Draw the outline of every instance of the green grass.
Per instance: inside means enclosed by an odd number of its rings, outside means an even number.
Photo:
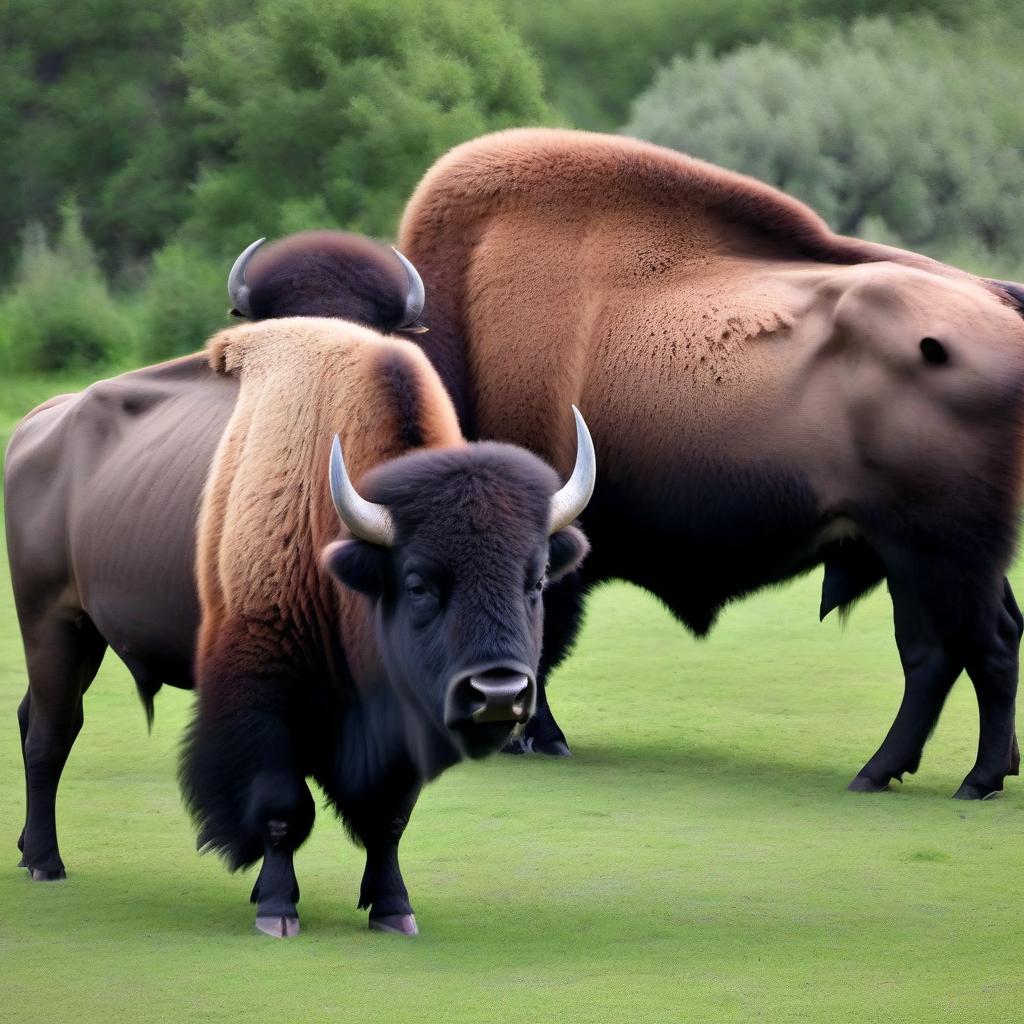
[[[174,782],[175,753],[191,700],[185,693],[163,692],[150,737],[126,671],[110,656],[87,699],[85,728],[68,765],[59,803],[62,850],[70,875],[64,884],[31,884],[15,866],[24,792],[14,712],[26,683],[5,566],[0,566],[0,925],[0,1021],[218,1021],[499,1022],[1008,1021],[1019,1018],[1024,982],[1019,960],[1024,784],[1013,778],[1003,799],[970,805],[948,799],[973,761],[977,715],[969,682],[958,683],[918,775],[896,792],[868,797],[843,790],[889,726],[902,691],[886,596],[879,594],[858,608],[848,629],[816,622],[817,580],[811,578],[730,609],[709,642],[692,641],[650,597],[620,585],[595,595],[577,652],[554,679],[553,702],[577,753],[571,761],[499,758],[454,769],[425,792],[403,843],[403,866],[423,934],[413,941],[369,933],[355,905],[363,859],[327,812],[298,856],[303,934],[288,944],[254,934],[248,895],[253,876],[230,876],[213,857],[198,857]]]

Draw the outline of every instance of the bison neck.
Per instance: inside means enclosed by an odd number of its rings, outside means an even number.
[[[381,671],[366,600],[348,592],[342,594],[318,563],[324,547],[343,533],[330,497],[327,470],[332,437],[339,434],[349,470],[357,484],[368,469],[418,444],[444,444],[460,437],[454,417],[429,417],[409,398],[432,373],[422,354],[408,343],[391,341],[342,320],[295,318],[246,325],[218,334],[209,345],[211,362],[218,371],[239,378],[239,397],[216,454],[204,494],[198,530],[197,576],[202,614],[198,653],[198,666],[235,624],[279,638],[239,652],[259,659],[267,648],[271,658],[300,671],[322,672],[344,690],[353,682],[371,686]]]

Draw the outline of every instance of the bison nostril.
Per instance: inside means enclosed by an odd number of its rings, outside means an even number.
[[[533,714],[536,697],[536,686],[531,677],[521,672],[507,669],[492,669],[464,676],[453,684],[449,693],[447,713],[448,724],[453,726],[470,724],[526,722]]]
[[[470,715],[475,722],[492,721],[498,718],[508,717],[508,711],[517,721],[524,715],[526,698],[529,689],[529,681],[524,675],[510,675],[502,677],[490,677],[486,679],[471,677],[469,681],[469,688],[477,697],[477,706]]]

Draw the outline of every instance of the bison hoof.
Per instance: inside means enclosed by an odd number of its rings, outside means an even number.
[[[66,879],[66,869],[62,866],[54,869],[29,868],[30,880],[37,882],[47,882],[58,881]]]
[[[847,785],[847,790],[852,792],[869,793],[873,793],[884,792],[889,790],[888,782],[878,782],[867,776],[859,775]]]
[[[299,920],[297,916],[277,915],[257,916],[255,924],[258,931],[275,938],[290,938],[299,934]]]
[[[956,792],[953,799],[968,800],[986,800],[999,796],[1002,788],[996,788],[980,783],[969,783],[965,781]]]
[[[504,754],[521,755],[533,753],[556,757],[571,757],[572,753],[564,739],[539,740],[529,736],[520,736],[512,739],[501,749]]]
[[[419,934],[414,914],[395,914],[369,919],[369,929],[382,932],[407,936],[415,936]]]

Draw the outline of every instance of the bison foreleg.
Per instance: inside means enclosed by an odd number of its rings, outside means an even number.
[[[570,652],[578,635],[582,619],[584,587],[582,573],[573,573],[551,585],[545,595],[544,644],[538,672],[538,689],[536,710],[521,735],[509,741],[501,752],[508,754],[538,753],[559,757],[571,757],[571,751],[564,733],[555,719],[548,701],[546,681],[551,672]]]
[[[292,937],[299,932],[299,919],[296,905],[300,894],[293,861],[294,849],[289,842],[287,821],[273,819],[267,822],[264,839],[264,857],[260,872],[249,900],[257,905],[256,928],[266,934],[280,938]]]
[[[564,734],[554,717],[547,700],[546,686],[542,683],[538,686],[536,711],[527,724],[521,735],[514,737],[502,748],[502,752],[512,754],[539,753],[557,757],[571,757],[571,752]]]
[[[366,863],[360,890],[359,909],[369,909],[369,927],[373,930],[416,936],[418,930],[398,860],[398,847],[419,793],[419,784],[407,780],[402,783],[393,783],[357,808],[346,810],[345,816],[352,833],[366,849]]]
[[[896,639],[905,677],[905,692],[899,711],[882,745],[848,786],[851,791],[874,792],[886,789],[892,778],[902,781],[903,773],[914,773],[919,765],[924,745],[938,718],[947,695],[963,668],[962,662],[952,656],[940,638],[932,620],[916,594],[891,578],[889,586],[893,604]]]

